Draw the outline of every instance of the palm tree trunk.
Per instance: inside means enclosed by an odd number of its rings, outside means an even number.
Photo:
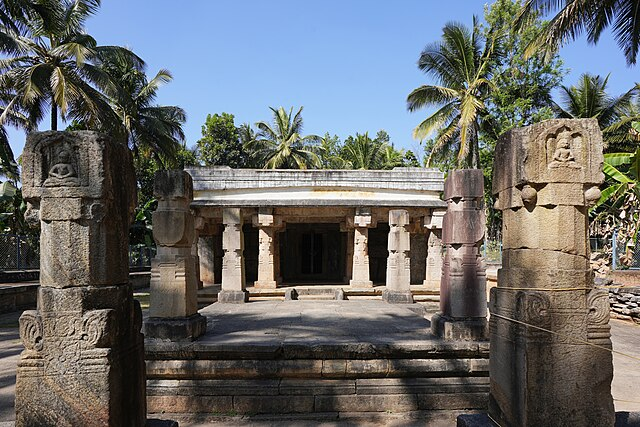
[[[57,113],[58,107],[57,109],[57,105],[52,99],[51,108],[51,130],[55,130],[54,131],[58,130],[57,125]]]

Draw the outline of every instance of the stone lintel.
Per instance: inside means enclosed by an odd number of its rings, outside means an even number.
[[[145,321],[145,338],[175,341],[193,341],[205,334],[207,322],[205,317],[197,313],[191,316],[180,318],[179,317],[165,318],[150,318]]]

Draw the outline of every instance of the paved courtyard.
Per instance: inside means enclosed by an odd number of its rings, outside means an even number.
[[[337,343],[357,346],[361,344],[392,343],[404,344],[412,342],[418,344],[432,341],[428,336],[429,322],[412,311],[405,308],[398,310],[379,301],[274,301],[258,302],[242,305],[217,305],[204,308],[203,313],[209,316],[209,327],[213,329],[204,340],[232,345],[241,342],[253,342],[268,346],[295,343],[318,345]],[[629,357],[614,353],[614,369],[613,394],[617,411],[640,411],[640,326],[615,319],[611,321],[614,350],[633,356]],[[21,350],[17,324],[19,313],[0,315],[0,424],[14,420],[15,367]],[[390,415],[380,423],[401,425],[409,420]],[[258,422],[243,425],[263,425]],[[229,420],[236,424],[241,420]]]

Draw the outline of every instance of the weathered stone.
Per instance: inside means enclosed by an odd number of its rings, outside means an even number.
[[[143,338],[140,333],[142,318],[139,304],[133,300],[128,278],[127,242],[129,222],[135,206],[135,183],[131,155],[126,145],[117,143],[93,132],[45,132],[29,134],[23,156],[23,194],[29,205],[29,218],[39,218],[41,227],[41,276],[37,310],[25,311],[20,319],[20,335],[25,348],[18,363],[16,385],[16,425],[143,426],[146,418]]]
[[[611,348],[609,320],[609,297],[606,291],[593,289],[587,233],[588,224],[587,209],[598,192],[594,190],[602,181],[602,140],[596,119],[579,120],[552,120],[509,132],[497,143],[494,167],[493,191],[497,198],[496,207],[503,212],[504,263],[499,273],[498,286],[491,290],[490,353],[490,385],[489,416],[501,425],[614,425],[614,411],[611,393],[612,353],[595,346]]]
[[[198,240],[198,257],[200,265],[200,278],[202,281],[204,286],[211,286],[216,283],[214,274],[215,268],[215,261],[214,240],[214,236],[200,236]]]
[[[410,288],[410,259],[409,255],[410,247],[410,234],[408,230],[410,223],[408,211],[404,210],[389,210],[389,224],[388,251],[386,279],[386,284],[383,294],[383,300],[390,303],[414,303]]]
[[[285,299],[286,301],[297,300],[298,298],[298,294],[295,288],[290,288],[285,290]]]
[[[154,194],[158,201],[158,206],[153,215],[154,226],[153,232],[157,247],[157,255],[152,259],[151,280],[151,289],[149,317],[145,325],[145,331],[147,338],[183,340],[194,340],[206,331],[206,319],[197,313],[197,305],[198,275],[196,267],[199,263],[193,252],[197,239],[195,228],[195,220],[189,205],[193,196],[191,176],[181,170],[161,170],[156,173],[154,185]]]
[[[222,289],[218,297],[218,302],[223,303],[243,303],[248,301],[248,293],[245,288],[245,267],[243,254],[244,248],[244,240],[242,228],[243,220],[241,208],[225,208],[223,211],[223,222],[224,226],[223,239],[223,246],[224,254],[222,270]]]
[[[419,409],[415,395],[339,395],[337,396],[315,396],[315,411],[320,412],[329,412],[333,411],[346,412],[383,412],[387,411],[400,412],[413,411]]]
[[[353,226],[353,239],[352,262],[350,286],[359,288],[366,287],[372,287],[373,283],[370,279],[370,274],[368,248],[368,228],[375,227],[376,223],[372,217],[370,209],[360,208],[356,210],[353,220],[348,219],[348,223]]]
[[[482,206],[483,194],[483,175],[481,170],[475,169],[451,171],[445,183],[445,196],[448,206],[443,222],[442,241],[446,247],[446,254],[443,262],[440,289],[440,312],[432,318],[432,333],[445,339],[454,340],[477,340],[486,338],[486,270],[479,249],[484,239],[484,226],[485,218]]]
[[[277,217],[273,215],[273,209],[261,207],[253,218],[253,226],[259,228],[258,261],[258,279],[254,284],[255,287],[273,289],[277,288],[276,257],[276,239],[278,229],[282,228],[282,221]]]
[[[426,263],[426,271],[425,278],[423,285],[428,289],[436,291],[440,291],[440,284],[442,273],[443,260],[442,249],[441,229],[431,229],[429,233],[428,242],[428,247]]]

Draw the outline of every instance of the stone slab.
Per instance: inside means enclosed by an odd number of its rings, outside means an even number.
[[[145,339],[158,339],[176,341],[193,341],[206,333],[207,318],[197,313],[192,316],[184,318],[148,318],[145,322]]]

